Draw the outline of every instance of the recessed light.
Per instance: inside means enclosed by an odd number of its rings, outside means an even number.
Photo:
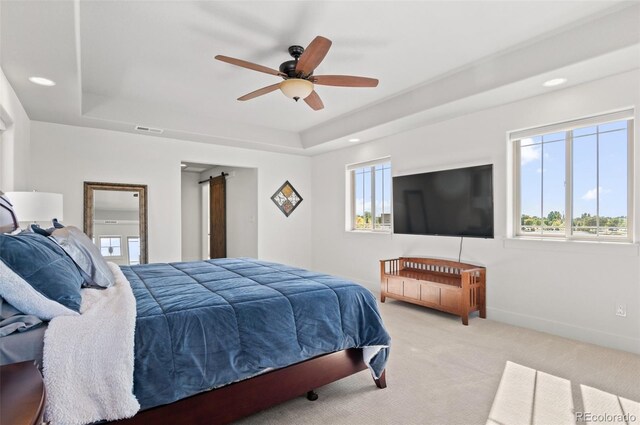
[[[51,86],[55,86],[56,84],[55,82],[51,80],[46,78],[33,76],[34,77],[29,77],[29,81],[33,82],[32,83],[40,85],[49,87]]]
[[[187,164],[181,163],[181,167],[184,168],[188,167],[187,166]]]
[[[348,140],[348,141],[353,143],[358,142],[361,140],[358,138],[351,138],[349,139]]]
[[[565,78],[554,78],[556,79],[552,79],[545,82],[542,84],[546,87],[551,87],[560,85],[565,83],[568,80]]]

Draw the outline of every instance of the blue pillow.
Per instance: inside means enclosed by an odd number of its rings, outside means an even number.
[[[39,234],[46,237],[50,236],[54,229],[56,228],[51,228],[47,229],[41,228],[39,224],[31,224],[31,230],[35,233]]]
[[[65,226],[60,223],[57,219],[58,218],[53,218],[52,221],[52,227],[51,227],[47,229],[41,228],[39,224],[33,223],[35,224],[31,224],[31,230],[34,232],[47,237],[51,235],[55,229],[63,229]]]
[[[74,311],[79,312],[81,300],[80,289],[83,279],[74,262],[54,241],[32,232],[23,232],[15,236],[3,234],[0,235],[0,258],[7,266],[39,292],[48,298],[61,304]]]

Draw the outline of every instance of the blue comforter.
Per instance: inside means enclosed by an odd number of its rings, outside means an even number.
[[[289,266],[250,259],[218,259],[209,261],[123,266],[122,270],[131,284],[137,303],[137,320],[135,334],[134,392],[143,409],[172,402],[206,390],[251,377],[270,368],[281,368],[322,354],[354,347],[389,346],[390,339],[383,326],[373,294],[359,285],[331,276]],[[378,377],[384,369],[389,349],[384,347],[371,361],[370,369]]]

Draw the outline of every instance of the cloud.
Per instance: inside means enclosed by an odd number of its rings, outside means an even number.
[[[600,186],[600,187],[589,190],[582,196],[583,201],[584,200],[596,200],[599,191],[600,195],[606,194],[611,192],[611,190],[609,189],[604,188]]]
[[[532,145],[526,146],[521,148],[520,152],[521,160],[521,166],[523,166],[530,162],[535,161],[540,159],[541,155],[541,149],[539,145]],[[530,139],[522,139],[523,144]]]

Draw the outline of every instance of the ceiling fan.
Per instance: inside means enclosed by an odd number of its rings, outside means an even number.
[[[254,91],[238,98],[239,101],[246,101],[279,89],[287,96],[297,101],[302,98],[313,110],[324,109],[323,103],[314,88],[315,84],[320,85],[346,87],[374,87],[378,86],[378,80],[373,78],[343,75],[324,75],[316,76],[312,73],[323,60],[332,44],[330,40],[321,36],[317,36],[306,49],[297,45],[290,46],[288,52],[294,59],[283,62],[277,70],[242,60],[220,55],[215,56],[215,59],[249,69],[281,77],[283,81]]]

